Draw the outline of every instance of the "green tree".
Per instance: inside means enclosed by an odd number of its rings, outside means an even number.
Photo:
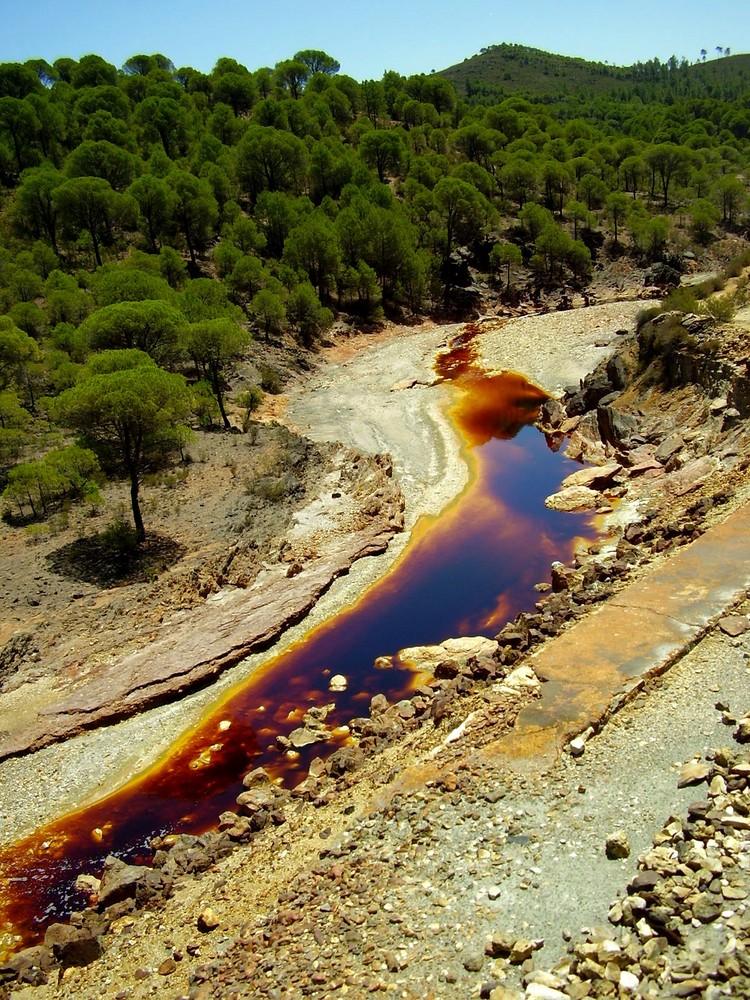
[[[53,192],[66,180],[60,172],[50,166],[28,169],[21,175],[21,182],[16,192],[14,210],[14,218],[17,228],[23,232],[28,232],[35,236],[41,236],[48,240],[53,250],[57,252],[57,240],[59,215]]]
[[[69,155],[65,165],[65,174],[69,177],[100,177],[105,179],[114,190],[122,192],[133,180],[136,162],[130,153],[108,141],[91,141],[87,140],[79,144]]]
[[[321,73],[330,76],[338,74],[340,69],[340,65],[338,61],[323,51],[310,49],[297,52],[294,56],[294,60],[301,63],[306,66],[309,76]]]
[[[101,308],[85,319],[79,328],[80,335],[84,337],[93,350],[129,349],[134,348],[148,354],[160,365],[170,364],[174,359],[177,345],[185,325],[184,316],[178,309],[162,300],[121,301]]]
[[[172,160],[185,153],[191,131],[191,123],[189,113],[181,103],[168,97],[149,96],[139,105],[135,116],[142,129],[145,139],[150,142],[160,142],[166,156]]]
[[[185,349],[192,359],[201,378],[209,384],[217,402],[224,427],[228,430],[231,425],[225,409],[225,386],[237,362],[247,350],[251,339],[249,333],[230,318],[219,317],[215,319],[208,319],[190,324],[185,332],[184,341]]]
[[[436,184],[433,194],[436,208],[443,225],[444,239],[444,260],[448,261],[456,239],[466,242],[480,235],[483,227],[489,220],[491,213],[491,207],[485,198],[472,186],[456,177],[444,177]]]
[[[516,202],[520,211],[535,190],[538,178],[535,165],[523,156],[515,156],[500,169],[500,179],[504,189]]]
[[[288,318],[297,330],[304,346],[311,347],[316,338],[333,323],[333,314],[331,310],[322,306],[310,282],[304,282],[293,290],[289,297],[287,309]]]
[[[51,404],[51,414],[58,422],[81,432],[83,442],[93,450],[105,469],[122,474],[129,480],[131,505],[137,541],[145,540],[145,529],[140,506],[140,478],[151,466],[162,461],[185,441],[188,432],[183,423],[190,411],[191,397],[184,377],[161,370],[148,355],[138,351],[110,351],[93,358],[80,382],[62,393]]]
[[[6,390],[13,384],[22,384],[25,370],[28,366],[41,360],[41,353],[35,340],[16,326],[9,316],[0,316],[0,390]]]
[[[166,180],[150,174],[144,174],[133,182],[126,192],[138,206],[138,225],[153,252],[158,252],[168,231],[174,214],[176,198],[172,189]]]
[[[511,285],[512,269],[521,267],[522,261],[522,255],[520,250],[515,244],[509,243],[497,243],[493,247],[490,253],[490,264],[492,268],[498,270],[503,267],[506,269],[506,291],[510,290]]]
[[[617,246],[619,242],[619,231],[623,221],[627,218],[628,204],[628,200],[625,192],[612,192],[607,199],[607,213],[613,224],[614,236],[614,242]]]
[[[34,152],[34,141],[41,126],[33,106],[28,101],[6,96],[0,98],[0,136],[6,135],[10,140],[13,151],[17,172],[21,173],[25,167],[31,166],[37,158]]]
[[[8,485],[3,493],[3,499],[17,505],[23,517],[27,503],[35,519],[48,514],[51,508],[66,500],[96,499],[99,495],[97,479],[101,469],[94,451],[74,445],[51,451],[40,460],[18,465],[8,473]]]
[[[323,213],[317,212],[305,219],[303,223],[289,234],[284,249],[283,260],[292,267],[305,273],[316,290],[319,298],[323,299],[334,284],[341,257],[336,231],[333,225]]]
[[[747,193],[741,179],[728,173],[718,181],[714,193],[714,198],[721,210],[722,223],[731,227],[736,224],[739,214],[747,201]]]
[[[365,164],[376,171],[379,181],[384,184],[388,175],[399,173],[405,151],[403,141],[397,131],[373,129],[362,134],[359,145],[359,154]]]
[[[238,180],[254,203],[262,191],[283,191],[298,192],[301,188],[307,167],[307,153],[304,143],[297,137],[268,126],[253,125],[246,132],[236,147],[236,165]]]
[[[92,177],[76,177],[68,180],[54,190],[53,200],[64,228],[70,237],[75,238],[83,231],[89,234],[97,266],[102,266],[101,247],[112,243],[116,232],[134,220],[134,205],[131,199],[114,191],[108,182],[102,178]]]
[[[197,265],[197,253],[202,252],[215,232],[219,214],[217,202],[207,181],[182,170],[175,170],[168,178],[174,197],[173,215],[175,223],[184,237],[192,264]]]
[[[255,295],[250,304],[249,311],[254,323],[264,331],[266,341],[270,340],[272,334],[277,334],[281,332],[287,319],[284,301],[281,295],[269,289],[263,288]]]
[[[694,237],[698,242],[704,245],[710,241],[713,229],[720,219],[720,212],[708,199],[699,199],[691,204],[689,211],[691,222],[691,230]]]
[[[658,144],[647,149],[645,155],[645,160],[654,175],[658,177],[661,183],[663,204],[664,209],[668,207],[669,192],[672,181],[685,178],[693,157],[689,149],[670,142]]]

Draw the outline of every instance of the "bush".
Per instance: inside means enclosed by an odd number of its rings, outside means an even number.
[[[710,316],[716,320],[722,322],[730,322],[734,317],[736,310],[736,303],[735,296],[729,293],[719,296],[714,296],[706,300],[700,305],[700,312]]]
[[[750,249],[731,258],[727,264],[724,273],[726,277],[738,277],[746,267],[750,266]]]
[[[259,366],[260,374],[260,388],[265,392],[274,395],[281,393],[282,389],[281,377],[275,369],[267,365],[263,364]]]
[[[111,523],[104,528],[98,537],[99,545],[105,555],[118,565],[128,564],[137,554],[139,547],[138,535],[135,528],[123,513],[119,513]]]
[[[660,312],[664,312],[677,311],[685,313],[693,313],[697,311],[698,305],[698,298],[694,288],[689,286],[679,286],[672,289],[662,301]]]

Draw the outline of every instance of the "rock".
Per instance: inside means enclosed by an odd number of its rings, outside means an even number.
[[[493,933],[492,936],[488,941],[485,947],[486,954],[496,957],[509,955],[516,940],[516,936],[510,932],[497,931]]]
[[[532,1000],[568,1000],[568,995],[564,992],[558,989],[536,982],[530,982],[526,988],[526,997]]]
[[[46,974],[54,965],[53,953],[50,948],[42,945],[36,945],[22,950],[10,956],[6,962],[0,964],[0,984],[7,981],[16,980],[33,985],[42,985],[47,982]]]
[[[85,966],[102,956],[102,946],[98,937],[85,928],[79,928],[66,924],[57,923],[50,926],[45,933],[44,943],[45,947],[51,950],[57,960],[62,964],[68,966]]]
[[[635,993],[638,989],[640,982],[639,978],[633,972],[626,970],[621,970],[618,979],[618,984],[621,991],[627,994]]]
[[[611,445],[618,447],[629,440],[638,430],[639,424],[637,418],[631,414],[626,413],[610,405],[600,406],[597,411],[599,428],[602,441]]]
[[[244,776],[242,782],[244,788],[249,789],[261,784],[270,784],[271,780],[269,775],[265,768],[258,767],[253,769]]]
[[[678,781],[678,788],[681,788],[702,783],[710,775],[712,768],[708,762],[693,759],[683,764]]]
[[[590,510],[597,508],[601,502],[601,498],[598,492],[585,486],[569,486],[545,498],[545,506],[549,509],[560,511],[574,512]]]
[[[750,716],[746,716],[739,720],[737,728],[733,734],[735,740],[740,743],[745,743],[750,742]]]
[[[750,622],[747,616],[734,614],[722,617],[717,623],[719,628],[726,634],[733,637],[737,637],[750,629]]]
[[[619,831],[607,837],[605,844],[605,851],[607,858],[611,860],[629,858],[631,848],[628,837],[624,831]]]
[[[134,899],[139,902],[144,902],[163,887],[161,876],[156,870],[143,866],[128,865],[112,855],[106,857],[98,897],[99,908],[104,909],[125,899]]]
[[[308,727],[302,727],[294,730],[290,733],[288,738],[292,747],[299,749],[321,742],[326,742],[332,738],[332,734],[327,729],[312,729]]]
[[[213,908],[207,907],[199,915],[196,922],[197,929],[202,933],[208,933],[214,930],[220,926],[220,921]]]
[[[655,451],[654,456],[660,463],[665,464],[684,447],[685,443],[683,437],[679,434],[672,434],[662,441]]]
[[[474,972],[479,972],[484,964],[484,955],[481,950],[470,948],[463,953],[462,964],[467,971]]]
[[[329,690],[333,692],[342,692],[346,690],[348,682],[346,677],[340,674],[336,674],[331,677],[329,681]]]
[[[680,284],[681,277],[680,272],[664,263],[656,263],[644,275],[644,285],[649,286],[654,286],[659,288],[676,287]]]
[[[585,751],[586,741],[582,736],[577,736],[570,741],[569,746],[569,750],[572,757],[581,757]]]
[[[668,489],[676,495],[681,496],[696,489],[719,469],[719,461],[713,455],[704,455],[689,462],[680,469],[670,473],[668,477],[669,483]]]
[[[343,774],[353,772],[364,764],[365,756],[363,752],[359,747],[350,746],[340,748],[333,753],[326,763],[326,770],[333,777],[339,777]]]
[[[538,940],[531,940],[523,938],[518,938],[514,943],[509,956],[509,961],[513,964],[521,964],[529,959],[535,951],[542,947],[544,941]]]
[[[609,463],[601,467],[596,466],[579,470],[566,477],[561,484],[561,490],[573,486],[584,486],[594,489],[601,489],[612,481],[615,476],[623,469],[619,463]]]
[[[545,426],[555,428],[559,428],[566,418],[566,412],[560,401],[550,396],[542,405],[540,411],[540,422]]]

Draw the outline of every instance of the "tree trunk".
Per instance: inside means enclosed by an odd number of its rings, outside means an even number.
[[[215,376],[212,381],[213,390],[218,404],[223,423],[225,429],[230,429],[231,425],[225,410],[223,398],[223,394],[221,390],[220,380],[218,376]]]
[[[130,490],[131,504],[136,535],[136,538],[139,544],[145,540],[145,530],[140,507],[139,498],[139,484],[137,471],[130,469]]]

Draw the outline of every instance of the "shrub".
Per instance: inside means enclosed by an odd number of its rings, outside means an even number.
[[[719,321],[724,322],[730,322],[734,317],[736,310],[736,303],[735,296],[729,293],[719,296],[713,296],[702,303],[700,307],[700,312],[706,314]]]

